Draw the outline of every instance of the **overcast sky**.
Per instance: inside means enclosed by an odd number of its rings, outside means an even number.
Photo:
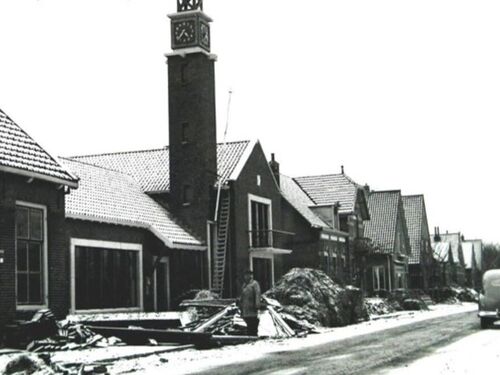
[[[212,26],[212,51],[218,55],[217,72],[218,138],[222,141],[229,87],[233,90],[228,140],[259,139],[268,155],[274,151],[284,173],[292,176],[339,173],[341,164],[354,180],[378,190],[401,189],[404,194],[425,193],[430,230],[438,224],[442,231],[462,231],[466,237],[500,242],[498,189],[500,178],[497,129],[500,121],[500,1],[472,0],[360,1],[306,0],[205,0],[205,12],[215,20]],[[0,0],[0,107],[47,149],[57,155],[87,154],[161,147],[168,144],[167,71],[164,54],[170,51],[169,22],[166,15],[176,11],[176,0]]]

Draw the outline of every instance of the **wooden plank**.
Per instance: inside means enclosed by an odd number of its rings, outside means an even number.
[[[162,343],[171,342],[171,343],[188,344],[193,344],[198,347],[206,347],[210,345],[210,339],[212,335],[208,333],[196,332],[188,332],[177,330],[165,330],[151,329],[131,328],[109,327],[86,326],[91,330],[96,333],[106,337],[114,336],[119,338],[127,344],[136,345],[147,344],[151,338],[152,339]]]
[[[205,322],[196,328],[192,331],[197,333],[201,332],[205,332],[205,331],[219,320],[225,316],[229,311],[235,308],[232,304],[214,315]]]
[[[230,305],[234,304],[236,301],[236,299],[217,299],[213,300],[185,300],[181,302],[180,307],[204,307],[223,308]]]
[[[295,331],[290,328],[289,326],[274,309],[272,306],[268,306],[268,309],[272,316],[283,330],[285,334],[289,336],[290,337],[295,336]]]

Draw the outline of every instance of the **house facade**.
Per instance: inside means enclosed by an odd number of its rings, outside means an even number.
[[[357,285],[364,289],[364,278],[360,276],[365,271],[364,254],[356,251],[356,243],[364,237],[364,231],[365,221],[371,219],[367,203],[365,188],[355,182],[345,174],[342,166],[342,172],[337,174],[297,177],[293,180],[307,196],[310,200],[309,206],[313,213],[331,228],[347,234],[347,239],[345,245],[345,263],[343,281]]]
[[[432,270],[433,256],[432,252],[431,241],[428,225],[424,196],[422,195],[411,195],[402,197],[408,234],[410,242],[411,254],[408,259],[408,269],[409,273],[408,278],[409,288],[414,289],[421,289],[425,290],[429,289]]]
[[[483,263],[483,245],[482,240],[478,239],[471,240],[466,240],[462,241],[462,247],[464,256],[465,274],[465,285],[476,289],[480,288],[482,283]]]
[[[65,218],[65,196],[70,190],[78,188],[78,179],[37,143],[4,112],[0,110],[0,292],[0,326],[17,317],[28,315],[41,308],[50,308],[59,318],[65,315],[68,302],[68,260]]]
[[[450,243],[451,250],[452,254],[453,262],[451,270],[451,283],[460,286],[465,286],[466,276],[464,255],[462,246],[463,238],[462,234],[460,232],[454,233],[448,233],[440,234],[438,228],[438,235],[441,241]]]
[[[368,204],[370,215],[370,220],[365,222],[365,237],[369,238],[373,244],[372,248],[366,255],[366,264],[367,270],[365,283],[368,293],[376,293],[382,291],[391,291],[395,289],[408,289],[408,258],[411,254],[411,250],[406,223],[405,214],[402,196],[399,190],[391,191],[369,191]]]
[[[167,55],[169,98],[169,147],[118,153],[76,156],[65,159],[65,163],[80,177],[82,190],[69,198],[67,211],[70,222],[72,311],[137,310],[160,310],[175,306],[193,290],[209,288],[225,297],[239,296],[240,283],[245,269],[251,268],[265,291],[283,274],[284,260],[292,251],[290,245],[294,233],[284,231],[282,224],[282,194],[259,141],[216,142],[214,55],[210,51],[209,25],[211,20],[201,9],[179,10],[171,16],[172,52]],[[127,288],[116,302],[109,298],[119,286],[110,286],[111,274],[119,274]],[[97,284],[101,285],[101,296],[89,302],[88,291]],[[186,39],[186,24],[206,32]],[[105,270],[113,270],[107,276]],[[89,273],[92,268],[97,274]]]
[[[283,225],[286,230],[295,233],[291,246],[293,253],[286,258],[285,269],[296,267],[307,267],[321,269],[335,281],[341,283],[346,283],[348,276],[348,247],[349,237],[348,233],[334,227],[332,223],[338,222],[338,219],[330,219],[328,223],[314,211],[315,204],[293,178],[281,174],[279,183],[283,195],[282,206]],[[332,211],[331,215],[339,215]]]

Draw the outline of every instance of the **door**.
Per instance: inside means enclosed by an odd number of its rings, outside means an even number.
[[[253,257],[252,262],[254,279],[259,283],[262,293],[268,290],[272,287],[273,283],[273,260],[269,258],[259,258]]]
[[[162,258],[157,265],[155,272],[155,311],[159,312],[164,311],[168,311],[170,307],[170,299],[169,260],[168,258]]]

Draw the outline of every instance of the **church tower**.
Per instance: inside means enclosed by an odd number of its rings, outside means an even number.
[[[216,122],[215,103],[215,81],[214,64],[217,56],[210,54],[210,18],[204,13],[202,0],[177,0],[177,13],[169,15],[171,22],[171,43],[172,53],[167,54],[169,98],[170,208],[180,218],[201,238],[206,239],[207,221],[213,215],[211,202],[217,177]]]

